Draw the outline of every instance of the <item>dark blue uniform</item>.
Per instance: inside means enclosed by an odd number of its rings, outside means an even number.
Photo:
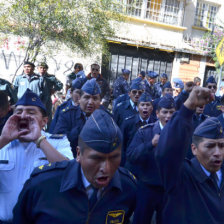
[[[182,105],[187,99],[189,95],[189,93],[184,90],[182,90],[180,94],[178,96],[174,98],[176,106],[176,110],[179,110]]]
[[[119,96],[115,99],[114,98],[113,105],[113,111],[114,111],[118,104],[125,101],[130,99],[129,94],[127,93],[125,94],[123,94]]]
[[[164,128],[164,129],[161,133],[160,140],[155,155],[159,168],[164,187],[167,193],[167,201],[163,213],[163,224],[170,224],[178,223],[185,224],[197,224],[201,223],[206,224],[219,224],[224,223],[224,192],[223,181],[219,190],[217,188],[211,178],[206,175],[196,157],[191,160],[184,159],[191,141],[192,131],[192,116],[194,112],[188,109],[183,105],[179,111],[174,115]],[[223,167],[220,171],[224,172]]]
[[[224,119],[223,114],[224,113],[220,114],[217,118],[220,122],[223,128],[224,128]]]
[[[222,112],[223,111],[219,110],[219,108],[221,104],[221,98],[216,96],[215,95],[215,100],[210,103],[205,105],[204,114],[209,116],[212,117],[218,117]]]
[[[129,85],[127,81],[123,76],[118,77],[114,82],[113,89],[113,96],[115,100],[118,96],[119,96],[123,94],[124,94],[128,93],[129,89]]]
[[[114,111],[114,119],[118,126],[121,127],[122,123],[125,119],[126,118],[131,116],[139,112],[136,111],[138,110],[135,110],[132,106],[129,99],[125,101],[118,104]]]
[[[7,115],[1,118],[0,119],[0,136],[2,131],[2,130],[5,124],[9,117],[13,114],[13,110],[11,110],[6,114]]]
[[[135,114],[125,119],[121,126],[121,130],[123,135],[122,156],[122,160],[121,165],[124,165],[126,160],[126,150],[127,148],[130,144],[135,134],[140,127],[142,127],[147,124],[153,123],[155,122],[155,118],[150,116],[147,122],[142,122],[142,121],[139,114]]]
[[[159,98],[160,96],[160,95],[157,88],[155,84],[154,85],[150,85],[146,80],[145,88],[145,92],[149,94],[152,98],[153,99]]]
[[[17,102],[17,98],[15,89],[14,89],[12,84],[9,82],[3,79],[0,79],[0,90],[5,92],[10,98],[10,104],[12,105],[16,103]]]
[[[89,200],[82,181],[80,165],[74,160],[47,165],[37,168],[26,183],[23,190],[20,195],[17,204],[14,209],[14,223],[27,224],[35,223],[38,224],[87,224],[103,224],[120,223],[125,224],[129,223],[129,219],[135,207],[136,199],[136,184],[134,178],[127,170],[120,168],[115,172],[114,176],[109,184],[101,193],[100,197],[90,210],[89,205]]]
[[[157,210],[158,214],[157,215],[158,221],[161,216],[161,212],[163,204],[164,192],[157,165],[155,159],[154,155],[156,148],[152,144],[152,140],[155,134],[160,134],[161,130],[159,123],[159,121],[155,122],[155,123],[147,125],[139,129],[136,133],[131,143],[127,149],[127,158],[126,167],[137,176],[138,181],[137,200],[137,204],[135,212],[134,221],[135,224],[144,223],[150,223],[154,210]]]
[[[68,99],[68,100],[64,102],[60,105],[58,106],[54,115],[54,117],[52,121],[50,126],[49,133],[53,133],[54,130],[60,114],[63,110],[64,112],[66,108],[67,109],[73,106],[72,103],[72,99]]]
[[[75,107],[70,107],[64,111],[61,112],[57,122],[55,128],[53,132],[55,134],[66,134],[68,139],[70,141],[71,147],[75,158],[76,152],[76,148],[78,144],[78,137],[80,132],[85,124],[86,118],[79,106],[73,106]]]

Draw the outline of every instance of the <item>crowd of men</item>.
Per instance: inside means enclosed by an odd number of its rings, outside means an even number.
[[[12,84],[5,80],[0,79],[0,224],[12,223],[21,224],[77,223],[108,224],[149,224],[153,222],[159,224],[224,224],[224,179],[223,175],[224,143],[224,97],[216,96],[217,83],[213,75],[207,79],[205,87],[201,87],[201,80],[197,76],[193,80],[185,83],[179,78],[173,79],[171,84],[166,73],[158,74],[153,71],[141,71],[130,81],[131,70],[121,69],[121,75],[114,82],[112,88],[100,72],[100,67],[97,63],[91,65],[89,74],[85,75],[82,63],[76,63],[73,72],[67,76],[65,91],[67,100],[58,106],[53,117],[52,112],[52,94],[63,89],[63,83],[54,76],[48,73],[48,64],[39,63],[35,74],[35,64],[25,61],[23,74],[16,77]]]

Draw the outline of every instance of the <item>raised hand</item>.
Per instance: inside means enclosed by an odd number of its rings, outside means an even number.
[[[214,95],[208,88],[198,87],[194,87],[190,94],[188,98],[185,102],[184,104],[188,109],[195,110],[198,106],[200,107],[213,101],[215,96]]]
[[[36,117],[33,117],[28,115],[26,116],[27,122],[27,127],[29,131],[28,133],[23,133],[25,134],[20,135],[19,139],[23,141],[29,142],[32,141],[36,141],[41,135],[41,128]]]

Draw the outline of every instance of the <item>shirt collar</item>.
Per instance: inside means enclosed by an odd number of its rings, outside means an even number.
[[[140,115],[139,116],[139,120],[140,118],[141,122],[145,122],[144,121],[147,123],[148,123],[150,116],[148,119],[144,120],[142,119]]]
[[[83,172],[83,170],[81,167],[81,175],[84,187],[87,188],[89,188],[91,184],[86,178]]]
[[[200,165],[205,174],[209,177],[211,174],[212,173],[207,170],[205,168],[201,163]],[[220,182],[222,178],[222,174],[221,169],[216,172],[218,178],[218,182]]]
[[[160,121],[159,120],[159,124],[162,131],[164,127]]]

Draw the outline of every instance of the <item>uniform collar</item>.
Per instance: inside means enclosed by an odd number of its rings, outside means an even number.
[[[80,190],[85,190],[85,185],[88,184],[87,182],[83,181],[81,171],[81,167],[79,163],[74,160],[72,160],[66,169],[61,181],[60,192],[63,192],[69,190],[73,188],[76,188]],[[112,188],[116,188],[122,191],[122,187],[120,178],[120,174],[116,171],[113,178],[112,179],[106,189]]]
[[[210,172],[209,172],[203,167],[202,166],[199,162],[195,156],[191,161],[193,169],[193,174],[197,180],[201,183],[202,183],[208,179],[210,174]],[[223,165],[220,170],[217,172],[218,178],[222,178],[222,173]]]

